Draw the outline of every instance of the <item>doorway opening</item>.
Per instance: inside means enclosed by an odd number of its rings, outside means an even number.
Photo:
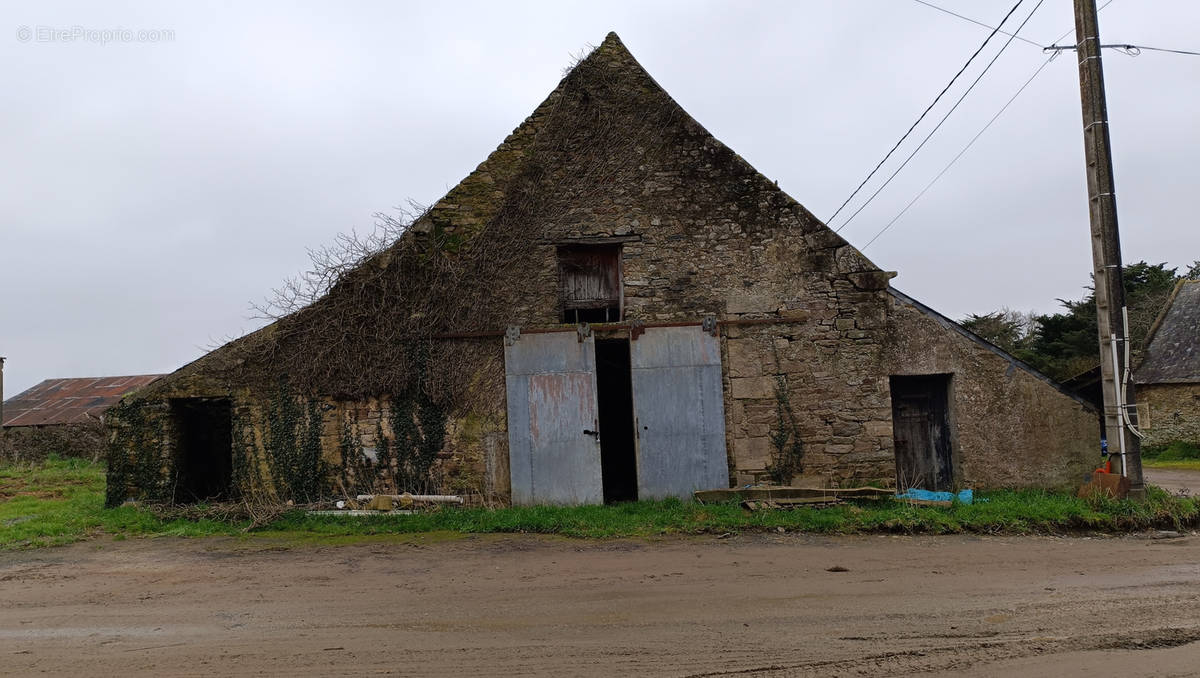
[[[176,503],[192,503],[208,500],[230,499],[232,479],[232,409],[230,399],[187,398],[170,400],[176,455],[177,480],[173,498]]]
[[[636,451],[634,436],[630,343],[627,338],[597,340],[595,344],[596,356],[596,370],[603,493],[605,503],[637,500],[638,488]]]
[[[949,491],[953,489],[952,434],[949,409],[951,374],[910,376],[891,376],[890,381],[897,480],[899,491],[915,488],[933,491]]]

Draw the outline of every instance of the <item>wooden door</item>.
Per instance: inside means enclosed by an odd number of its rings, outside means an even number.
[[[912,488],[934,491],[949,491],[953,489],[953,472],[948,408],[950,375],[919,375],[915,376],[896,376],[891,378],[893,430],[898,488],[902,491]]]

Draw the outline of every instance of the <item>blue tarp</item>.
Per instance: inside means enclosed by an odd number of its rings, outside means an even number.
[[[957,494],[949,492],[938,492],[919,489],[909,489],[907,492],[895,495],[897,498],[930,501],[957,501],[964,504],[973,504],[973,490],[969,489],[960,490]]]

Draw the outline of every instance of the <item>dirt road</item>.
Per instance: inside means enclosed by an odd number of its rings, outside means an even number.
[[[1153,484],[1173,493],[1185,492],[1191,495],[1200,494],[1200,471],[1184,469],[1173,469],[1146,467],[1143,471],[1145,483]]]
[[[1200,659],[1200,536],[1165,539],[926,537],[816,538],[774,534],[724,538],[708,537],[646,542],[598,542],[511,536],[436,541],[430,537],[356,545],[288,548],[260,540],[104,540],[58,549],[0,554],[0,675],[347,675],[392,674],[422,676],[540,675],[795,676],[892,675],[1198,675]]]

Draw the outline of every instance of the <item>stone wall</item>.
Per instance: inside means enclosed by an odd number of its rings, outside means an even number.
[[[1097,416],[1090,406],[1068,395],[1040,375],[939,316],[901,296],[847,290],[827,299],[827,308],[814,304],[787,323],[725,328],[727,435],[737,484],[752,481],[752,471],[766,467],[773,451],[771,434],[780,427],[778,395],[780,387],[797,415],[804,445],[804,474],[807,481],[836,484],[894,483],[895,473],[889,376],[952,374],[950,411],[955,482],[959,487],[1073,487],[1099,458]]]
[[[505,503],[509,494],[507,440],[503,392],[481,393],[481,399],[495,404],[464,415],[448,417],[445,423],[445,441],[426,483],[398,486],[394,469],[385,471],[379,464],[380,434],[395,451],[396,437],[390,416],[390,400],[387,396],[354,401],[291,396],[297,410],[306,414],[293,432],[300,439],[310,424],[319,430],[319,458],[328,472],[320,481],[323,496],[344,496],[364,492],[428,492],[461,494],[482,503]],[[108,450],[110,469],[126,467],[116,478],[110,473],[110,504],[129,498],[169,502],[177,460],[177,432],[169,402],[176,398],[228,398],[232,406],[234,489],[237,495],[269,501],[289,497],[271,461],[271,408],[278,405],[278,394],[263,393],[243,388],[232,390],[202,380],[186,379],[164,385],[153,394],[140,394],[130,408],[115,409],[109,423]],[[360,458],[344,458],[350,441]],[[309,412],[318,412],[316,422],[307,419]]]
[[[1146,405],[1149,414],[1141,430],[1147,435],[1143,440],[1143,446],[1163,446],[1175,441],[1184,441],[1200,445],[1200,384],[1143,384],[1137,386],[1136,393],[1138,400]]]
[[[98,421],[82,424],[67,424],[33,427],[7,427],[0,430],[0,462],[14,462],[18,463],[39,462],[52,455],[67,458],[79,458],[99,461],[105,457],[105,427]]]
[[[956,483],[963,487],[991,488],[1010,487],[1075,488],[1100,459],[1097,414],[1092,406],[1063,392],[1052,381],[901,294],[893,298],[889,315],[889,331],[877,370],[882,374],[951,374],[951,415],[954,432],[953,451]]]

